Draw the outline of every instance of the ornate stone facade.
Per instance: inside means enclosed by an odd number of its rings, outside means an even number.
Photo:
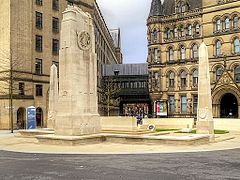
[[[167,0],[162,4],[160,0],[153,0],[149,17],[147,21],[148,31],[148,54],[149,76],[149,86],[152,102],[163,101],[167,103],[168,107],[168,115],[172,117],[191,117],[196,116],[197,109],[198,65],[198,49],[201,42],[205,42],[209,50],[209,54],[211,83],[213,107],[213,117],[240,117],[240,93],[239,89],[240,77],[240,12],[240,2],[236,0],[228,1],[221,1],[215,0],[211,1],[205,0]],[[161,7],[162,12],[157,11],[155,7],[157,2],[159,7]],[[157,111],[155,106],[153,112]]]

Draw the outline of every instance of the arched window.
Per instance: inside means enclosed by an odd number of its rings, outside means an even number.
[[[236,38],[234,41],[233,46],[234,44],[234,52],[235,54],[240,53],[240,43],[239,38]]]
[[[179,3],[178,8],[177,8],[179,13],[181,13],[181,3]]]
[[[238,84],[240,81],[240,66],[237,66],[234,70],[234,74],[235,80]]]
[[[154,72],[154,79],[153,84],[153,88],[159,88],[159,73],[158,72]]]
[[[153,39],[156,43],[157,39],[157,35],[158,37],[157,30],[154,30],[153,33]]]
[[[154,62],[157,62],[158,60],[158,48],[155,48],[153,49],[154,53],[153,51],[153,56]]]
[[[175,85],[175,76],[174,72],[170,72],[169,77],[169,87],[174,87]]]
[[[236,15],[233,19],[233,27],[234,29],[238,28],[239,19]]]
[[[200,34],[200,24],[196,24],[195,27],[195,34],[198,35]]]
[[[195,43],[192,47],[192,58],[195,59],[199,57],[198,52],[198,47]]]
[[[171,31],[172,30],[168,29],[166,31],[166,39],[170,39],[171,37]]]
[[[215,51],[216,49],[216,56],[220,56],[222,54],[222,50],[221,49],[222,45],[220,40],[217,40],[215,44],[215,49],[216,47]]]
[[[221,29],[221,21],[222,20],[218,19],[216,21],[216,31],[220,31]]]
[[[192,25],[188,25],[188,36],[192,36]]]
[[[183,26],[181,26],[180,30],[181,32],[180,33],[181,37],[184,37],[185,35],[185,30]]]
[[[183,13],[187,10],[186,9],[184,2],[182,2],[180,6],[181,6],[181,13]]]
[[[193,86],[196,87],[198,86],[198,70],[197,69],[193,71]]]
[[[216,70],[216,80],[219,80],[223,72],[222,68],[221,67],[217,67]]]
[[[187,81],[186,83],[187,77],[187,73],[184,71],[182,71],[180,75],[181,83],[181,87],[186,87],[187,83],[186,85]]]
[[[186,50],[184,46],[181,46],[180,49],[180,60],[185,60],[186,58]]]
[[[174,38],[178,38],[178,28],[174,28]]]
[[[168,50],[168,59],[170,63],[174,61],[174,51],[172,47],[171,46]]]
[[[230,19],[228,18],[226,18],[224,22],[224,26],[226,26],[223,28],[227,29],[230,29]]]
[[[187,99],[186,95],[182,96],[181,97],[181,111],[182,113],[186,113],[187,111]]]
[[[178,7],[178,12],[180,13],[184,13],[186,11],[186,7],[184,2],[179,2]]]

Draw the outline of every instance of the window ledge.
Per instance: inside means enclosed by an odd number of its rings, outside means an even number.
[[[239,56],[240,54],[240,52],[236,53],[232,53],[233,56]]]
[[[222,53],[221,55],[215,55],[214,54],[215,58],[220,58],[224,57]]]

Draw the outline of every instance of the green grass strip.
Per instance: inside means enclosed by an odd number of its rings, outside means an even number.
[[[156,132],[160,132],[171,131],[178,131],[180,129],[156,129]]]
[[[226,130],[214,130],[214,134],[226,134],[230,132]],[[196,134],[196,130],[193,130],[189,133]],[[180,131],[178,132],[176,133],[184,133]]]

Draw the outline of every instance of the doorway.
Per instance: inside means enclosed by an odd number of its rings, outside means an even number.
[[[229,93],[228,93],[224,95],[221,100],[221,118],[238,118],[238,104],[237,99],[233,94]]]
[[[22,107],[18,109],[17,112],[17,126],[16,124],[18,130],[19,129],[25,129],[26,125],[26,123],[25,116],[26,118],[25,112],[25,108],[22,108]]]
[[[36,110],[36,123],[38,128],[43,128],[43,124],[44,126],[43,121],[43,112],[41,108],[39,106]]]

